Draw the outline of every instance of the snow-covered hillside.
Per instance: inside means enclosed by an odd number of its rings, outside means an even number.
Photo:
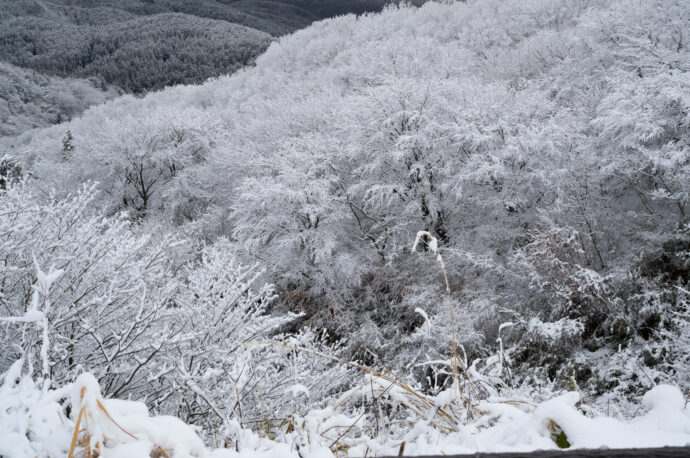
[[[640,445],[687,444],[687,410],[682,406],[690,381],[690,53],[685,42],[690,6],[686,1],[598,0],[469,0],[465,2],[429,2],[420,8],[392,7],[377,15],[333,17],[273,42],[254,67],[195,86],[177,86],[139,98],[125,96],[93,108],[71,122],[2,140],[4,168],[26,179],[8,191],[6,218],[9,290],[3,295],[8,315],[20,317],[28,310],[36,267],[61,269],[51,320],[50,378],[56,387],[70,385],[83,369],[95,374],[105,397],[143,399],[151,412],[172,415],[200,427],[207,444],[258,447],[269,438],[291,448],[353,455],[395,453],[404,439],[410,453],[557,447],[561,429],[573,446],[634,446],[639,430],[663,415],[676,420],[640,436]],[[7,342],[32,334],[25,346],[2,355],[2,371],[28,352],[40,359],[40,328],[27,335],[21,325],[3,335]],[[607,439],[583,438],[604,425]],[[128,338],[135,353],[121,350]],[[138,330],[121,333],[125,322]]]
[[[91,81],[80,79],[62,78],[46,76],[36,72],[27,70],[0,62],[0,136],[13,136],[33,128],[41,128],[66,121],[79,114],[90,106],[102,103],[117,96],[119,92],[113,88],[99,88]]]

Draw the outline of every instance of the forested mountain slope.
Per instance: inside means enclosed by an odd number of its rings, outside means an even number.
[[[470,0],[387,8],[380,14],[331,18],[274,41],[252,67],[197,85],[172,87],[140,98],[128,95],[88,110],[80,119],[2,141],[6,168],[19,165],[45,219],[60,213],[51,208],[87,181],[97,181],[98,196],[83,190],[73,205],[103,211],[83,231],[93,244],[111,223],[113,256],[94,283],[115,275],[122,289],[100,290],[95,303],[128,305],[114,315],[141,317],[129,292],[141,282],[143,304],[161,312],[141,335],[154,342],[151,359],[107,361],[122,338],[107,318],[102,325],[113,338],[91,337],[99,317],[58,321],[61,334],[54,379],[61,383],[75,375],[76,365],[65,358],[72,333],[107,347],[98,354],[84,353],[109,395],[139,395],[160,412],[176,411],[187,421],[203,426],[208,435],[240,418],[267,434],[286,435],[335,411],[320,410],[298,424],[295,417],[325,405],[352,406],[354,422],[370,422],[361,434],[420,435],[414,424],[437,428],[423,438],[431,444],[454,427],[443,422],[482,414],[478,401],[502,394],[527,405],[564,390],[580,392],[588,414],[633,415],[642,393],[663,382],[690,389],[690,219],[690,53],[685,39],[690,3],[682,0]],[[252,326],[228,325],[214,306],[225,307],[246,278],[275,285],[275,297],[265,291],[243,303]],[[309,362],[300,349],[310,345],[311,356],[326,354],[378,368],[362,389],[352,367]],[[66,316],[80,289],[70,287],[79,270],[70,270],[59,290]],[[248,340],[260,355],[222,359],[228,348],[239,349]],[[78,256],[60,251],[68,243],[56,240],[55,256],[72,269]],[[140,277],[118,277],[120,262],[133,263]],[[379,424],[380,412],[369,407],[385,397],[389,422]],[[141,234],[153,234],[151,250],[137,251]],[[126,222],[131,221],[136,243],[122,244]],[[389,369],[397,374],[389,385],[371,381]],[[22,273],[33,269],[28,247],[21,257]],[[296,339],[265,343],[277,331]],[[245,278],[234,262],[257,267]],[[187,242],[176,245],[161,237],[171,233]],[[271,345],[291,353],[287,358],[270,352]],[[440,406],[410,392],[439,397]],[[97,249],[78,252],[87,264]],[[15,189],[16,208],[28,206]],[[163,373],[156,385],[145,381]],[[48,253],[37,262],[50,265]],[[202,357],[192,349],[209,348]],[[342,437],[327,441],[333,449]]]
[[[220,20],[246,26],[277,35],[286,33],[307,26],[315,17],[295,7],[277,2],[271,2],[275,7],[270,13],[262,7],[262,2],[249,2],[243,7],[236,7],[230,4],[212,0],[204,0],[192,2],[177,0],[158,0],[154,1],[126,0],[116,2],[92,0],[55,0],[47,2],[32,0],[9,0],[8,8],[0,16],[5,18],[30,17],[41,17],[59,21],[65,21],[80,25],[95,25],[107,22],[111,23],[138,17],[169,13],[178,13],[203,18]]]
[[[97,23],[92,14],[89,24],[76,23],[51,16],[34,17],[29,16],[7,19],[0,25],[0,59],[19,66],[58,76],[96,77],[130,92],[140,92],[181,83],[201,82],[209,77],[232,72],[248,64],[268,46],[272,39],[269,34],[231,23],[176,13],[165,13],[148,16],[136,16],[132,19],[114,20],[107,14],[104,22]]]

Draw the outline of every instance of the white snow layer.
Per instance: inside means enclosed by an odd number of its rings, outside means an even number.
[[[478,417],[474,422],[459,426],[459,432],[445,434],[424,422],[417,423],[402,438],[370,438],[358,433],[359,421],[328,408],[310,412],[304,417],[294,419],[295,427],[273,441],[237,425],[231,449],[213,449],[206,447],[194,428],[171,416],[150,416],[147,407],[141,402],[102,398],[96,378],[84,373],[70,386],[44,392],[29,376],[20,374],[23,363],[20,359],[3,375],[0,390],[0,455],[5,457],[66,456],[70,449],[75,428],[79,424],[77,453],[89,444],[92,450],[100,449],[102,457],[149,457],[154,450],[163,450],[170,457],[204,457],[219,458],[242,457],[322,457],[335,456],[331,448],[334,431],[343,431],[352,425],[351,434],[339,440],[339,456],[361,456],[365,454],[397,455],[402,440],[406,442],[405,455],[522,451],[558,448],[554,438],[562,431],[572,448],[611,448],[681,446],[690,445],[690,412],[679,388],[662,384],[649,391],[641,401],[647,412],[631,420],[622,420],[610,417],[588,417],[576,409],[580,394],[569,392],[535,406],[507,401],[482,401],[477,407]],[[72,406],[69,418],[64,411],[67,401]]]

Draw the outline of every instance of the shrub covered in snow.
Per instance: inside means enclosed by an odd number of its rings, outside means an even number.
[[[108,218],[88,207],[94,195],[94,185],[87,185],[73,196],[41,205],[23,182],[8,186],[0,198],[0,255],[5,260],[0,267],[2,279],[1,352],[0,368],[7,370],[20,359],[43,380],[44,390],[72,382],[84,371],[90,371],[105,396],[141,399],[154,411],[174,414],[225,440],[233,418],[255,425],[263,418],[284,418],[296,409],[285,387],[299,383],[321,395],[317,384],[336,380],[344,371],[338,368],[330,369],[313,357],[298,355],[282,346],[278,331],[296,317],[268,314],[275,295],[269,285],[252,287],[261,273],[257,266],[247,267],[235,261],[225,240],[200,250],[198,259],[184,242],[169,235],[148,233],[128,222],[124,215]],[[317,350],[322,338],[308,331],[292,337],[291,345]],[[318,380],[306,374],[308,368],[320,372],[323,378]]]

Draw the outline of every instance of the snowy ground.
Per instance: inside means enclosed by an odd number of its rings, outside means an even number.
[[[569,444],[570,448],[634,448],[690,445],[690,410],[679,389],[668,385],[660,385],[649,391],[641,401],[646,410],[631,420],[585,416],[577,407],[581,397],[575,392],[566,393],[536,405],[502,399],[482,401],[472,407],[473,418],[453,430],[434,418],[400,427],[401,434],[394,437],[367,437],[360,418],[351,418],[338,412],[335,407],[312,411],[303,417],[295,416],[292,423],[280,437],[267,438],[233,424],[230,436],[235,438],[228,448],[214,449],[206,447],[194,428],[171,416],[151,416],[142,402],[102,398],[96,379],[89,374],[82,374],[73,385],[49,390],[22,373],[23,362],[19,361],[4,375],[0,393],[0,455],[8,457],[46,456],[85,455],[88,449],[100,452],[101,457],[148,457],[157,452],[176,457],[304,457],[397,455],[404,440],[406,455],[454,454],[481,452],[520,452],[558,448]],[[453,409],[454,392],[448,390],[433,399],[438,418]]]

